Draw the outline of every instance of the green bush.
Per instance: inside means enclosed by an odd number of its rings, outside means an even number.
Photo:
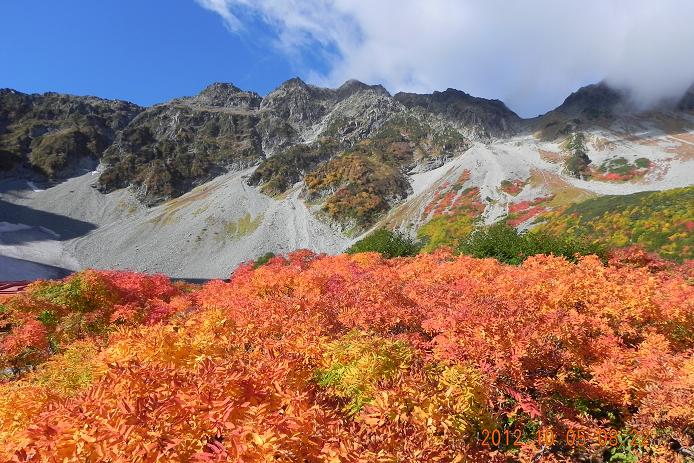
[[[399,233],[390,231],[385,229],[379,229],[352,245],[346,252],[352,254],[363,252],[378,252],[387,258],[410,256],[416,255],[421,248],[420,244]]]
[[[267,252],[256,260],[255,261],[253,265],[256,269],[268,263],[275,255],[273,252]]]
[[[510,226],[504,223],[498,223],[489,227],[477,230],[470,234],[458,249],[461,253],[480,258],[492,257],[502,262],[516,265],[521,263],[528,257],[539,254],[562,256],[572,261],[576,261],[576,255],[589,255],[594,254],[606,260],[606,252],[601,246],[573,238],[562,238],[538,232],[520,233]]]

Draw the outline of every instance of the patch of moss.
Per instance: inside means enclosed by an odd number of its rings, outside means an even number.
[[[250,235],[259,227],[262,222],[264,215],[260,214],[253,218],[250,213],[247,213],[237,221],[227,222],[228,221],[223,222],[223,238],[230,240],[237,240],[242,237]]]

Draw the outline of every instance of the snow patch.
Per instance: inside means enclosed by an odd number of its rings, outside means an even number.
[[[50,229],[43,226],[42,226],[37,227],[42,231],[52,236],[57,239],[60,239],[60,235],[54,231]]]
[[[40,189],[36,184],[30,181],[27,181],[27,185],[35,192],[40,192],[45,191],[44,189]]]

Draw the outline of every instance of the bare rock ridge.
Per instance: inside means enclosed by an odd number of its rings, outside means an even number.
[[[263,99],[260,95],[254,92],[243,91],[234,85],[229,83],[213,83],[207,87],[199,94],[193,97],[183,98],[175,101],[192,106],[228,108],[232,109],[247,110],[258,110]]]
[[[427,112],[443,116],[469,135],[484,138],[510,136],[518,130],[518,124],[521,119],[502,102],[498,100],[491,100],[475,97],[461,91],[450,88],[443,92],[436,91],[431,94],[398,93],[393,97],[408,108],[420,108]]]
[[[562,104],[553,111],[570,116],[584,116],[588,118],[597,118],[603,116],[611,116],[615,110],[620,109],[624,110],[628,109],[627,102],[627,95],[623,92],[617,90],[610,87],[605,83],[600,83],[583,87],[569,95]]]

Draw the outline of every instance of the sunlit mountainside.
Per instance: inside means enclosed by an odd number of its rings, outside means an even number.
[[[133,269],[189,278],[223,278],[239,263],[271,252],[278,254],[301,248],[330,253],[341,252],[370,231],[383,227],[431,242],[453,245],[473,228],[503,220],[522,231],[531,228],[582,201],[604,195],[629,195],[641,192],[686,187],[694,184],[694,119],[691,92],[676,103],[643,111],[634,110],[626,96],[604,84],[582,87],[556,109],[535,119],[522,119],[497,100],[480,99],[454,89],[429,94],[389,93],[382,87],[350,81],[335,89],[320,88],[292,78],[264,97],[228,84],[213,84],[199,94],[146,108],[123,102],[55,94],[29,95],[6,89],[0,95],[1,210],[11,213],[16,223],[0,227],[0,242],[7,264],[30,275],[47,276],[86,267]],[[679,219],[649,249],[691,256],[686,204]],[[623,230],[615,243],[626,245],[639,242]]]

